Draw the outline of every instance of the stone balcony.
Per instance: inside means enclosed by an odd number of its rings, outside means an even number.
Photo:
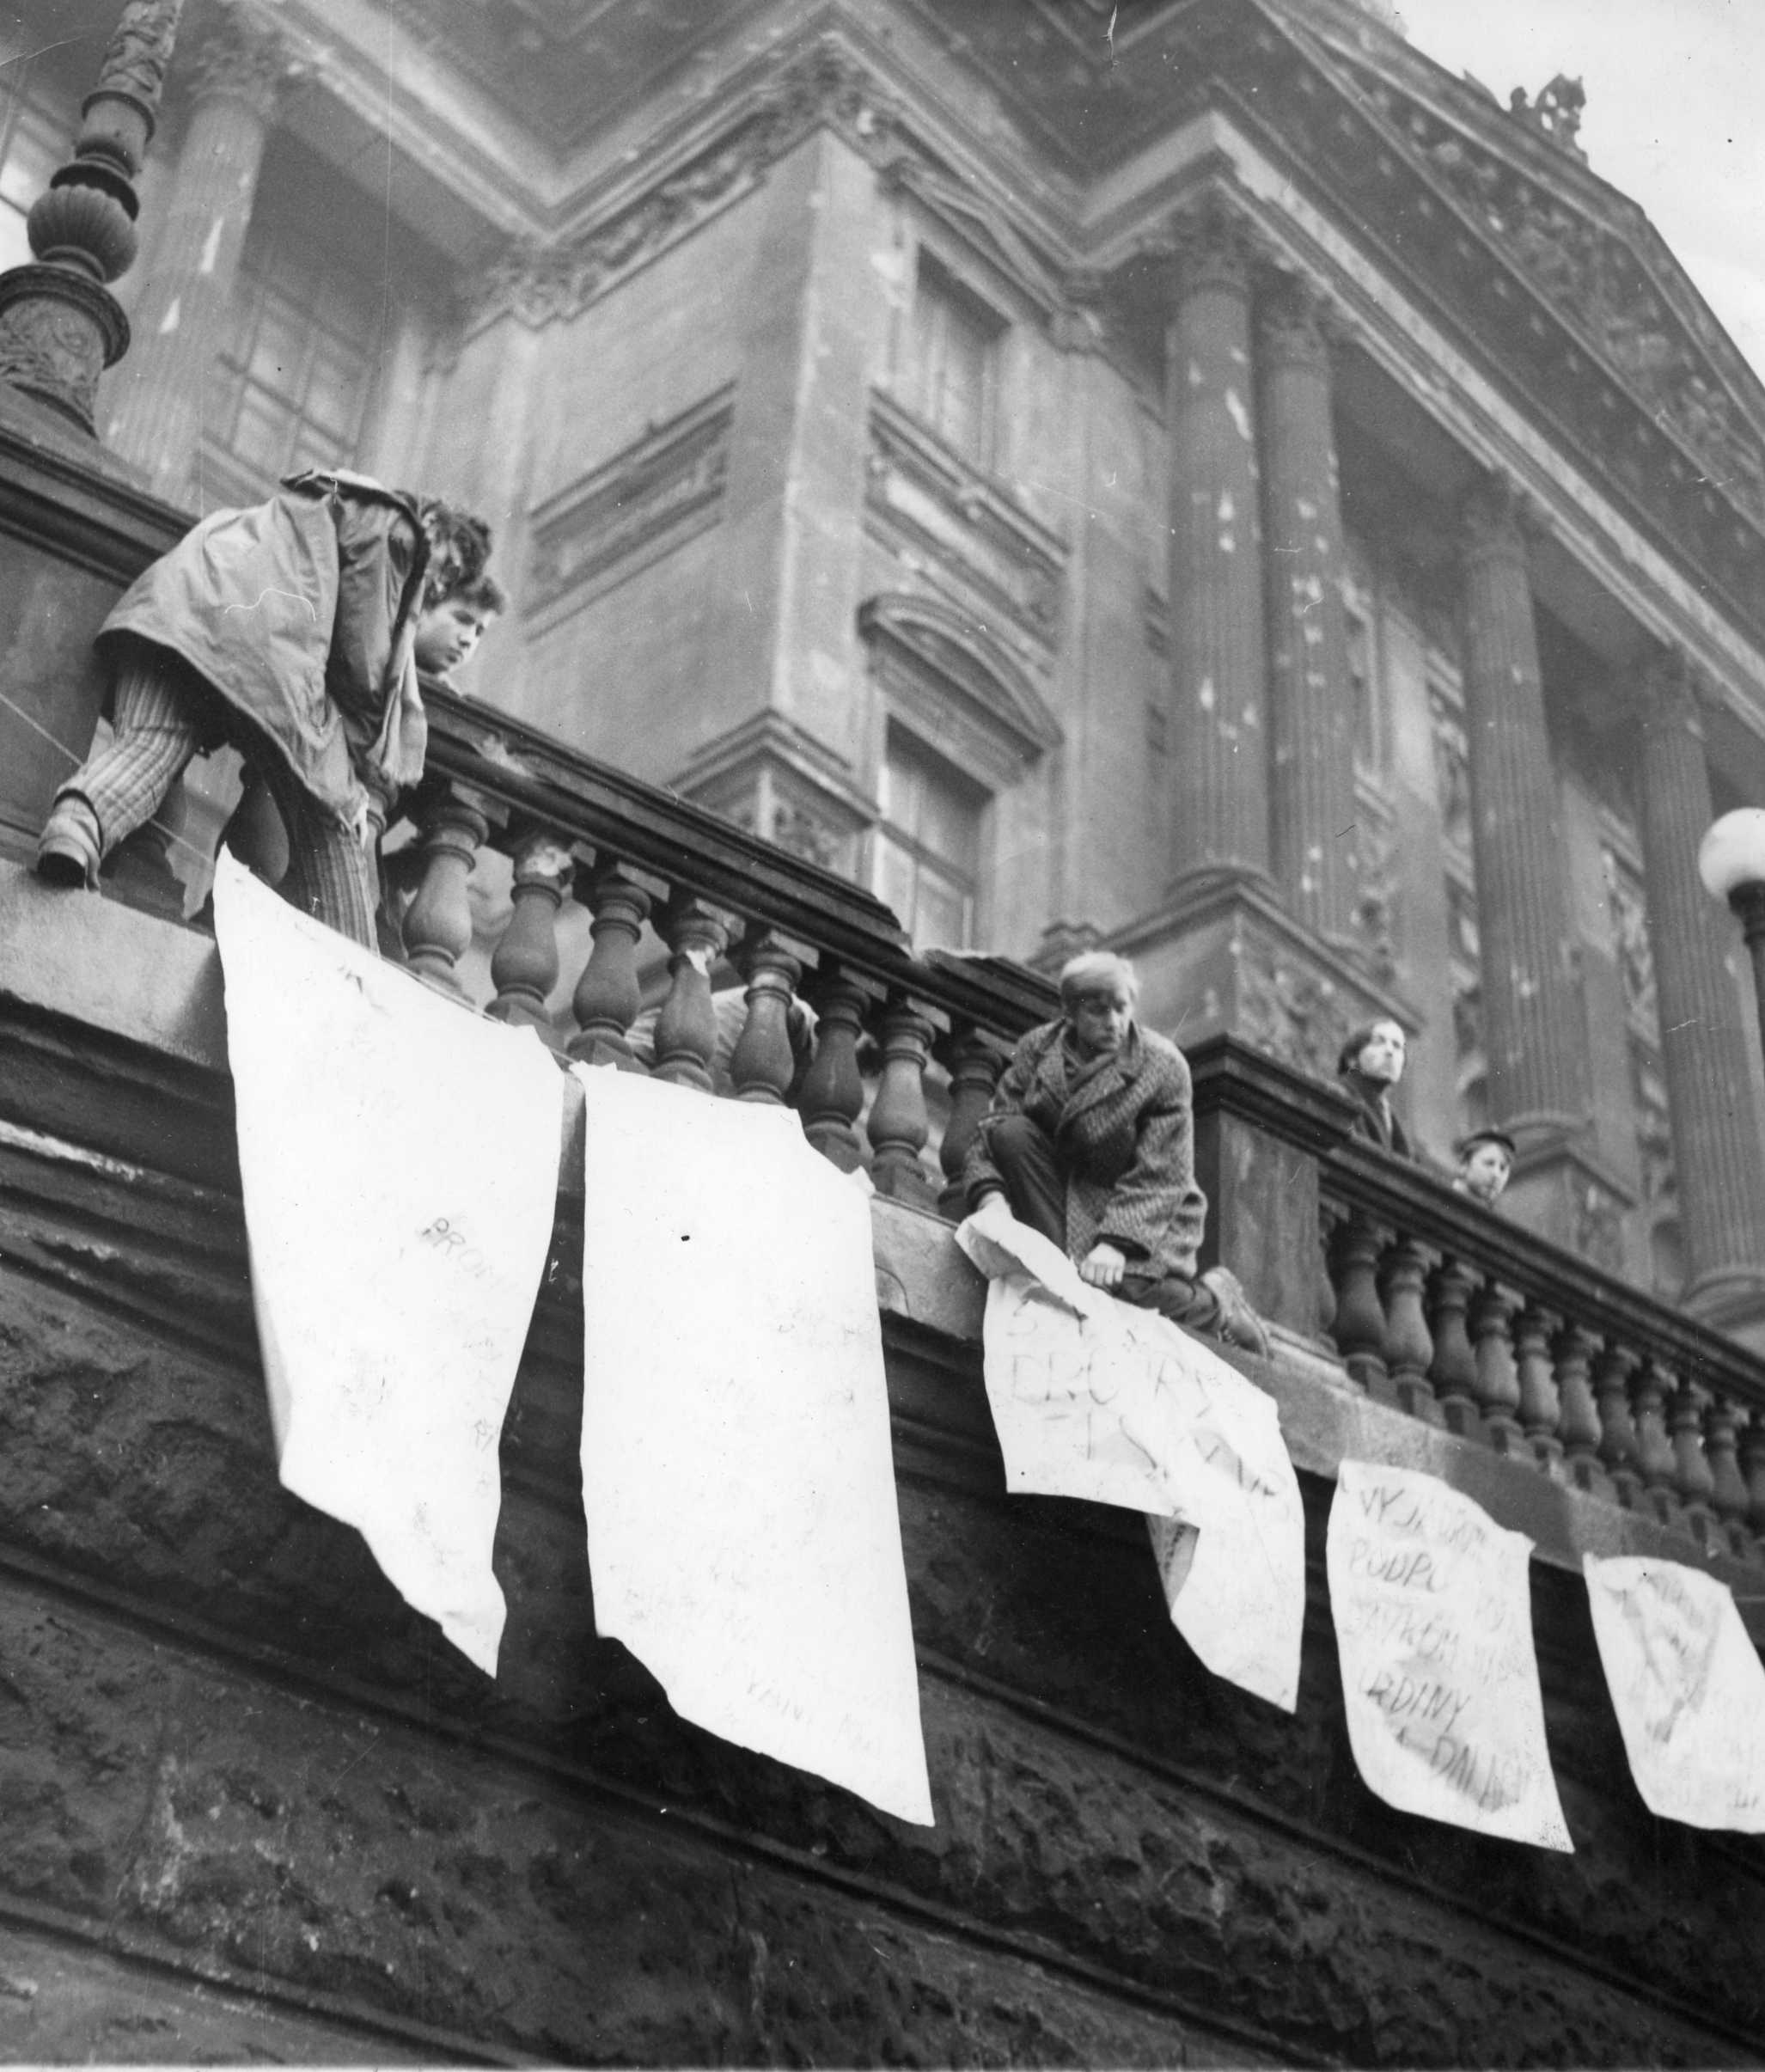
[[[1206,1675],[1169,1624],[1138,1520],[1091,1506],[1006,1495],[980,1374],[981,1290],[938,1203],[1013,1036],[1049,1011],[1046,981],[994,963],[911,956],[889,913],[853,887],[491,711],[437,693],[431,772],[404,842],[404,954],[461,1008],[530,1022],[559,1053],[628,1064],[645,944],[668,964],[649,1054],[661,1077],[793,1105],[825,1156],[869,1170],[902,1523],[937,1826],[915,1830],[679,1721],[628,1653],[595,1637],[576,1456],[582,1337],[570,1128],[561,1146],[558,1237],[505,1432],[498,1570],[510,1606],[500,1677],[488,1684],[400,1604],[355,1536],[278,1486],[252,1318],[216,949],[202,931],[116,897],[55,894],[0,861],[0,2053],[145,2057],[200,2031],[226,2056],[400,2057],[1255,2063],[1739,2062],[1762,2055],[1761,1847],[1652,1821],[1635,1798],[1593,1653],[1580,1554],[1652,1553],[1713,1568],[1764,1631],[1765,1362],[1354,1140],[1341,1097],[1226,1036],[1192,1053],[1210,1239],[1277,1328],[1272,1359],[1226,1355],[1276,1398],[1307,1503],[1311,1593],[1298,1711],[1291,1720]],[[1534,1613],[1553,1757],[1577,1855],[1556,1858],[1395,1814],[1364,1788],[1347,1749],[1321,1561],[1334,1471],[1348,1456],[1428,1469],[1535,1540]],[[484,849],[507,857],[510,918],[476,981],[469,871]],[[141,509],[105,549],[113,581],[174,523]],[[35,559],[41,598],[70,548],[21,533],[17,492],[5,553]],[[792,1053],[787,1011],[800,990],[819,1017],[813,1060]],[[7,695],[28,706],[34,650],[15,646]],[[89,538],[76,603],[102,600]]]

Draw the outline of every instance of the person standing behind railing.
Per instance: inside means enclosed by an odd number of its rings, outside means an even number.
[[[113,673],[108,706],[114,736],[59,790],[40,841],[36,870],[51,884],[94,887],[102,859],[156,812],[192,757],[232,740],[269,788],[289,837],[290,862],[280,888],[290,902],[365,946],[374,946],[377,888],[373,840],[394,799],[421,776],[428,738],[416,667],[455,667],[504,600],[486,573],[492,539],[483,521],[436,499],[418,499],[345,470],[293,475],[264,504],[213,513],[135,581],[105,621],[97,642]]]
[[[1003,1195],[1016,1218],[1067,1251],[1086,1282],[1188,1327],[1267,1354],[1267,1336],[1233,1274],[1222,1267],[1196,1274],[1207,1203],[1194,1176],[1193,1106],[1189,1068],[1176,1046],[1135,1020],[1138,978],[1127,958],[1090,951],[1070,960],[1060,973],[1061,1017],[1030,1030],[1018,1043],[967,1154],[963,1176],[970,1211]]]
[[[1342,1045],[1338,1060],[1338,1079],[1358,1105],[1352,1132],[1402,1158],[1414,1157],[1408,1135],[1391,1103],[1391,1091],[1402,1079],[1407,1055],[1407,1035],[1400,1024],[1383,1017],[1354,1031]]]

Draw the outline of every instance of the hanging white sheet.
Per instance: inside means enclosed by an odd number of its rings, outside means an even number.
[[[1078,1281],[1076,1268],[1047,1239],[1014,1222],[996,1198],[959,1228],[956,1241],[990,1279],[985,1323],[985,1375],[1011,1490],[1077,1497],[1145,1512],[1173,1622],[1209,1669],[1290,1711],[1296,1706],[1304,1604],[1304,1519],[1301,1499],[1273,1400],[1212,1351],[1163,1317],[1123,1304]]]
[[[1327,1570],[1352,1749],[1363,1779],[1377,1795],[1399,1809],[1485,1833],[1566,1852],[1573,1849],[1550,1769],[1531,1628],[1528,1568],[1531,1541],[1497,1525],[1475,1501],[1426,1473],[1344,1459],[1327,1530]]]
[[[1657,1815],[1701,1828],[1765,1832],[1765,1672],[1728,1586],[1712,1575],[1683,1565],[1650,1557],[1583,1558],[1597,1641],[1634,1782],[1646,1805]]]
[[[498,1439],[549,1247],[556,1195],[564,1077],[532,1033],[480,1020],[285,902],[223,851],[213,886],[254,1302],[282,1483],[309,1503],[360,1530],[388,1580],[487,1674],[494,1674],[506,1609],[491,1564],[500,1501]]]
[[[809,1146],[791,1111],[727,1100],[610,1069],[577,1069],[585,1098],[583,1490],[597,1631],[624,1641],[658,1678],[676,1712],[726,1739],[833,1780],[907,1820],[932,1822],[896,1501],[868,1204],[864,1193]]]

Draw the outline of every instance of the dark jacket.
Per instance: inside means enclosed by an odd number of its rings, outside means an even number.
[[[427,553],[418,512],[409,499],[366,478],[339,471],[290,477],[278,495],[251,509],[214,511],[133,583],[112,611],[97,637],[101,647],[121,634],[145,639],[178,653],[248,724],[247,738],[278,755],[299,785],[347,825],[364,805],[363,775],[389,794],[420,776],[426,737],[412,655]]]
[[[1041,1024],[1020,1040],[967,1155],[963,1177],[971,1205],[984,1188],[1005,1188],[987,1146],[988,1127],[1002,1115],[1021,1113],[1048,1135],[1066,1177],[1066,1251],[1080,1262],[1099,1238],[1115,1245],[1127,1256],[1130,1272],[1158,1278],[1175,1274],[1194,1278],[1206,1218],[1206,1199],[1195,1182],[1191,1080],[1187,1062],[1174,1043],[1133,1024],[1120,1051],[1081,1062],[1064,1045],[1065,1023]]]
[[[1352,1134],[1372,1142],[1399,1157],[1410,1159],[1414,1155],[1407,1133],[1389,1104],[1366,1094],[1353,1074],[1344,1073],[1338,1082],[1356,1103],[1356,1113],[1352,1127]]]

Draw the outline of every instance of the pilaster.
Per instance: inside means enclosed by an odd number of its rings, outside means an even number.
[[[180,53],[180,74],[190,98],[187,122],[166,199],[166,218],[136,317],[137,342],[127,369],[109,398],[106,435],[119,449],[150,472],[156,491],[169,500],[188,503],[196,498],[206,390],[228,329],[240,260],[251,221],[262,158],[279,95],[291,69],[280,37],[255,8],[235,2],[210,18],[205,34]]]
[[[1765,1175],[1757,1155],[1759,1127],[1724,952],[1731,930],[1699,881],[1697,843],[1714,816],[1696,681],[1683,655],[1664,651],[1650,657],[1640,672],[1642,727],[1640,803],[1649,920],[1688,1278],[1687,1305],[1714,1323],[1765,1322]]]
[[[1271,847],[1275,879],[1292,913],[1329,940],[1346,941],[1353,932],[1359,878],[1354,786],[1354,711],[1348,682],[1346,622],[1341,587],[1343,549],[1333,423],[1331,359],[1317,305],[1306,284],[1291,277],[1279,280],[1260,303],[1256,334],[1259,422],[1261,435],[1267,612]]]
[[[1260,489],[1250,345],[1250,282],[1245,238],[1233,218],[1213,211],[1185,226],[1176,260],[1167,341],[1166,423],[1170,463],[1170,739],[1173,803],[1172,886],[1225,875],[1267,877],[1270,859]]]

